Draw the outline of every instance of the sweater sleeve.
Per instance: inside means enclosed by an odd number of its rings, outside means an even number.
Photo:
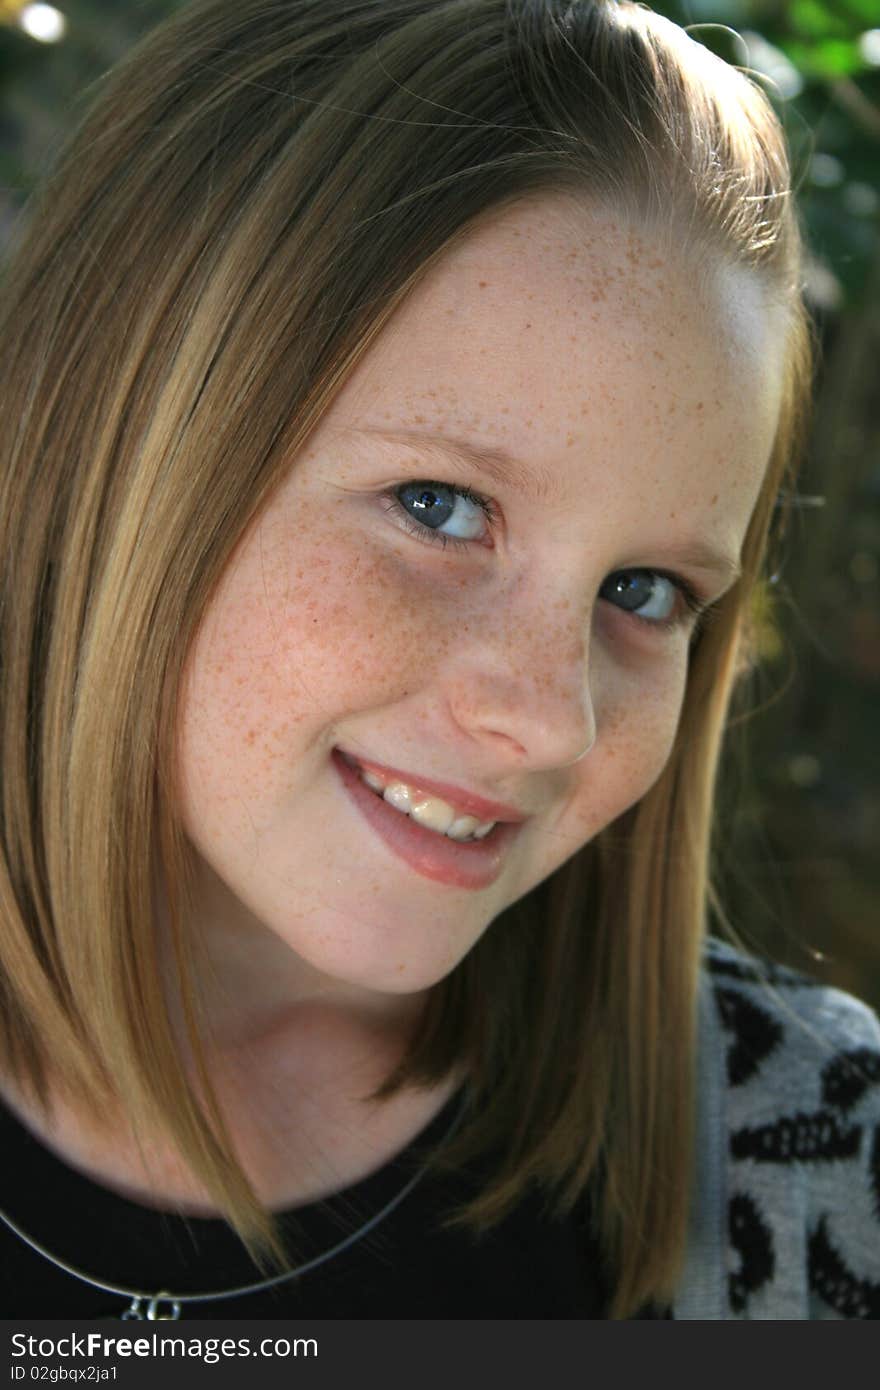
[[[721,1028],[724,1163],[723,1191],[716,1194],[726,1209],[726,1317],[738,1319],[792,1319],[880,1318],[880,1023],[870,1008],[843,992],[819,985],[794,971],[758,963],[717,942],[710,943],[707,970]]]

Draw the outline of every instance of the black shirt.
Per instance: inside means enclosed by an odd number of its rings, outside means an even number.
[[[550,1219],[539,1191],[521,1201],[510,1216],[480,1237],[463,1230],[441,1231],[438,1222],[455,1204],[477,1192],[487,1167],[452,1177],[427,1175],[382,1220],[344,1250],[273,1290],[182,1305],[183,1319],[301,1318],[332,1319],[602,1319],[607,1300],[591,1238],[585,1201],[565,1220]],[[200,1293],[257,1283],[262,1276],[227,1223],[218,1218],[184,1217],[132,1201],[94,1182],[59,1159],[0,1105],[3,1211],[33,1239],[79,1271],[124,1289]],[[460,1093],[393,1159],[377,1172],[329,1198],[282,1214],[281,1222],[299,1265],[335,1247],[390,1202],[417,1172],[420,1151],[442,1139],[457,1117]],[[0,1222],[0,1318],[118,1318],[131,1299],[92,1287],[51,1264]]]

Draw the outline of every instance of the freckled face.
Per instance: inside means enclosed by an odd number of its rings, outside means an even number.
[[[640,229],[561,199],[542,198],[496,215],[438,262],[366,354],[238,551],[210,605],[190,656],[179,727],[184,826],[199,856],[201,919],[233,948],[237,934],[310,986],[373,1000],[423,990],[449,973],[499,914],[638,800],[659,777],[673,745],[685,687],[691,621],[674,584],[632,572],[674,571],[710,602],[728,586],[724,576],[671,558],[671,547],[697,541],[737,560],[772,444],[779,404],[783,331],[753,276],[721,266],[698,293],[686,265],[662,258]],[[355,807],[330,756],[335,746],[368,761],[451,783],[518,807],[529,816],[494,882],[476,890],[426,878],[390,850]],[[427,433],[507,452],[522,464],[518,487],[414,439]],[[446,484],[427,523],[463,545],[431,544],[411,533],[425,511],[393,509],[392,490],[416,481]],[[492,499],[495,521],[448,491],[453,484]],[[671,630],[649,625],[671,615],[684,619]]]

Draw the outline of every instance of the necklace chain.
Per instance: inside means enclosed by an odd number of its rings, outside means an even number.
[[[346,1250],[372,1230],[401,1203],[423,1177],[425,1169],[421,1167],[398,1193],[362,1226],[326,1251],[297,1268],[257,1282],[233,1288],[196,1293],[182,1293],[161,1289],[155,1292],[127,1288],[98,1279],[74,1267],[53,1254],[19,1227],[7,1213],[0,1209],[0,1220],[20,1239],[36,1253],[69,1275],[93,1287],[131,1300],[130,1306],[120,1314],[121,1320],[176,1320],[180,1318],[182,1305],[221,1300],[254,1293],[278,1286],[301,1276]],[[450,1139],[464,1115],[463,1107],[459,1107],[453,1122],[444,1138]]]

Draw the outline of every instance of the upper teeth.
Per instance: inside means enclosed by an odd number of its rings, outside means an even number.
[[[450,804],[439,798],[423,794],[398,781],[385,783],[376,775],[365,769],[360,769],[361,778],[388,803],[396,809],[405,813],[421,825],[460,841],[472,838],[482,839],[494,828],[495,821],[480,822],[475,816],[461,814]]]

